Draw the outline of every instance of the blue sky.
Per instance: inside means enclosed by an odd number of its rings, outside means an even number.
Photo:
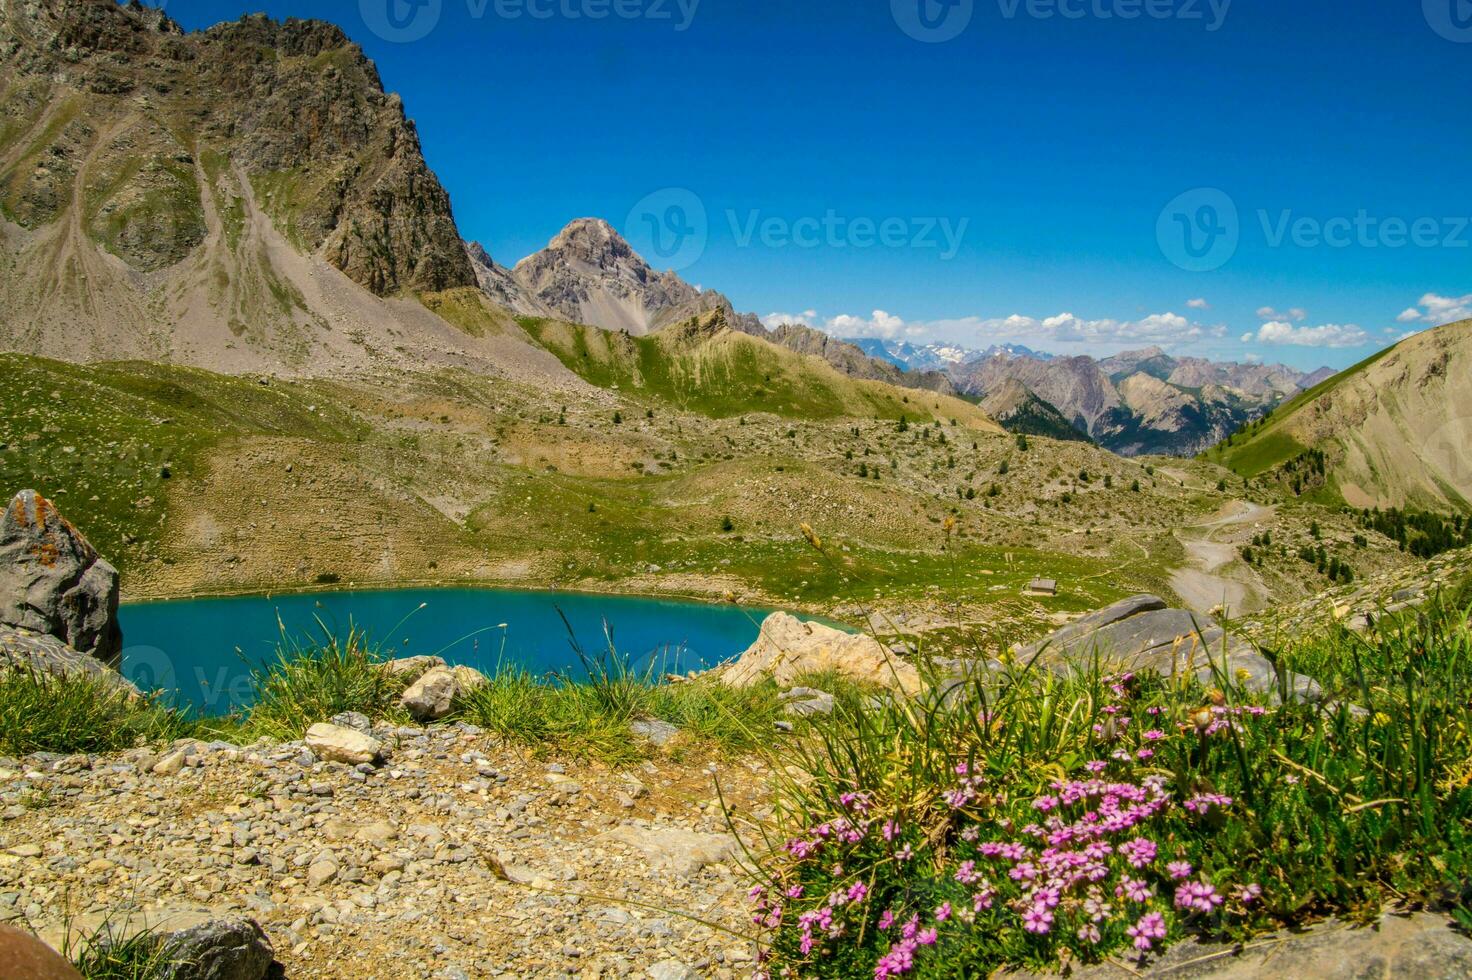
[[[450,191],[462,231],[507,265],[537,249],[575,216],[607,217],[657,266],[676,265],[689,281],[726,292],[740,309],[797,318],[844,333],[950,340],[978,347],[1006,339],[1061,352],[1105,353],[1156,342],[1180,352],[1343,367],[1407,331],[1472,313],[1471,89],[1472,13],[1465,0],[943,0],[637,0],[411,0],[252,0],[172,0],[168,12],[190,29],[252,11],[334,20],[364,47],[417,122],[427,157]]]

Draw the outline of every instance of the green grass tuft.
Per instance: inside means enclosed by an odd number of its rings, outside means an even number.
[[[191,720],[148,697],[139,697],[96,678],[81,675],[53,676],[26,669],[11,669],[0,673],[0,754],[18,756],[37,752],[72,753],[97,753],[123,750],[145,742],[166,741],[192,734],[196,727]]]
[[[359,712],[373,719],[408,720],[397,700],[405,688],[403,681],[382,668],[387,659],[360,629],[350,626],[345,636],[336,635],[319,621],[322,631],[321,640],[309,641],[292,637],[283,628],[275,662],[260,665],[253,674],[254,700],[243,729],[250,735],[287,740],[301,737],[309,726],[344,712]]]

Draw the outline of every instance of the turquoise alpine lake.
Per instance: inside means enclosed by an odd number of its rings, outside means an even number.
[[[276,661],[283,636],[308,642],[328,632],[341,637],[356,626],[389,658],[431,653],[490,674],[503,665],[521,667],[537,675],[587,676],[574,646],[573,637],[586,655],[596,657],[613,647],[634,670],[673,674],[711,666],[741,653],[755,640],[767,610],[656,599],[567,593],[466,589],[409,589],[195,599],[126,604],[119,610],[124,637],[123,674],[144,690],[166,692],[181,706],[214,716],[251,703],[251,670]]]

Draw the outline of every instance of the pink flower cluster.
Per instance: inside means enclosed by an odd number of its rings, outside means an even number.
[[[888,937],[889,948],[874,963],[875,980],[908,976],[926,952],[956,930],[975,928],[998,934],[1012,929],[1032,943],[1077,942],[1089,947],[1125,936],[1140,953],[1155,950],[1169,935],[1172,917],[1210,916],[1221,911],[1228,898],[1161,836],[1163,819],[1198,817],[1233,806],[1233,798],[1216,792],[1196,792],[1181,800],[1172,796],[1167,775],[1138,769],[1174,732],[1169,723],[1127,736],[1132,721],[1119,706],[1110,705],[1094,732],[1109,745],[1107,757],[1083,763],[1079,777],[1052,781],[1045,793],[1019,803],[1034,822],[981,813],[983,779],[962,762],[955,767],[956,780],[942,794],[953,829],[942,852],[917,824],[896,813],[886,816],[878,793],[852,791],[839,796],[844,813],[786,842],[791,874],[802,864],[837,884],[819,906],[805,910],[796,918],[797,947],[805,958],[821,954],[824,941],[867,932]],[[873,867],[879,862],[935,876],[937,906],[927,903],[923,913],[877,905],[892,898],[873,881],[844,881],[844,866]],[[801,885],[777,886],[777,899],[761,888],[753,891],[754,921],[768,929],[784,928],[784,904],[804,899]],[[1187,726],[1193,738],[1263,709],[1214,707],[1207,727]],[[1237,912],[1261,898],[1261,886],[1249,883],[1228,891]],[[1125,674],[1112,684],[1117,696],[1127,698],[1135,679]],[[993,791],[985,799],[988,810],[999,794]],[[1156,719],[1162,712],[1152,708],[1144,712]]]

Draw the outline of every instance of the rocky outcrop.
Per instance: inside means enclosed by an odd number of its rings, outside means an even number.
[[[404,708],[417,720],[428,721],[444,718],[451,712],[458,687],[454,673],[447,668],[437,667],[426,672],[405,691],[400,700]]]
[[[1167,677],[1192,675],[1206,687],[1220,686],[1224,677],[1256,693],[1278,693],[1280,686],[1278,670],[1252,643],[1225,630],[1209,617],[1169,607],[1160,597],[1140,594],[1083,617],[1038,642],[1013,648],[1017,659],[1063,673],[1091,670],[1096,662],[1108,669],[1155,673]],[[1316,701],[1322,694],[1317,684],[1306,677],[1288,673],[1285,678],[1290,695]]]
[[[475,690],[487,682],[486,676],[473,668],[460,665],[446,667],[441,660],[438,665],[422,672],[401,696],[400,703],[416,720],[431,721],[442,719],[451,713],[458,698]],[[438,658],[414,658],[422,660],[438,660]]]
[[[24,289],[4,296],[0,330],[43,350],[94,355],[136,350],[143,342],[109,321],[132,323],[146,307],[155,330],[161,314],[126,286],[168,272],[179,290],[197,285],[180,264],[209,250],[213,277],[232,282],[218,315],[238,338],[266,310],[300,303],[280,262],[250,258],[266,247],[254,222],[257,207],[298,250],[312,253],[378,295],[476,286],[477,280],[455,224],[448,194],[425,162],[417,132],[398,96],[385,93],[376,67],[340,29],[324,22],[255,16],[187,34],[159,10],[107,0],[55,0],[45,3],[0,2],[0,82],[7,124],[0,127],[0,209],[38,241],[82,253],[55,300],[30,296],[61,274],[45,266],[48,250],[21,251],[7,275]],[[60,326],[74,336],[65,344],[33,338],[39,319],[60,321],[82,279],[90,299],[72,310],[89,323]],[[167,309],[193,331],[197,311]],[[266,276],[257,289],[269,302],[235,280]]]
[[[787,613],[777,612],[763,622],[756,642],[736,660],[717,669],[717,675],[723,683],[735,687],[749,687],[769,678],[787,687],[804,675],[831,671],[855,681],[915,693],[921,689],[920,677],[915,667],[868,635],[847,633],[819,623],[804,622]]]
[[[528,289],[517,279],[512,271],[494,261],[489,252],[479,242],[471,242],[465,247],[480,289],[496,304],[518,315],[541,317],[557,316],[556,312],[532,296]]]
[[[92,656],[75,650],[54,637],[37,634],[0,625],[0,669],[21,669],[52,676],[86,677],[130,694],[139,693],[136,687],[117,672]]]
[[[52,638],[110,665],[120,658],[123,636],[118,622],[119,580],[117,571],[97,554],[80,532],[61,516],[54,504],[31,489],[17,493],[0,519],[0,624]]]
[[[1067,974],[1073,980],[1125,980],[1142,977],[1176,980],[1262,980],[1266,978],[1420,978],[1424,980],[1458,980],[1472,975],[1472,942],[1443,916],[1419,912],[1410,914],[1386,914],[1372,927],[1355,927],[1340,921],[1325,922],[1300,931],[1282,931],[1235,944],[1199,940],[1177,943],[1148,964],[1127,966],[1112,961],[1095,965],[1075,964]],[[1011,971],[995,974],[998,980],[1051,980],[1059,974]]]
[[[257,922],[239,915],[217,915],[206,907],[180,906],[151,909],[125,914],[106,912],[83,915],[69,924],[72,945],[81,944],[103,950],[143,941],[156,950],[160,966],[150,975],[158,980],[263,980],[275,960],[274,948]]]
[[[651,332],[659,315],[697,304],[701,293],[673,272],[657,272],[604,220],[584,217],[570,223],[542,250],[518,262],[512,272],[532,300],[564,319],[640,336]]]

